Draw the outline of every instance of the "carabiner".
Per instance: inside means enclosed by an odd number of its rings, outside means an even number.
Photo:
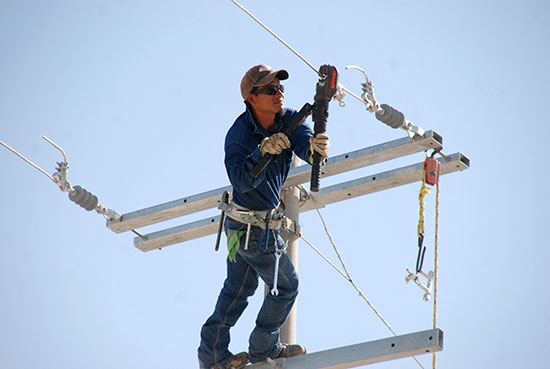
[[[417,274],[421,272],[423,264],[426,247],[423,243],[424,239],[424,234],[420,232],[418,240],[418,248],[419,248],[417,257],[416,266],[416,272]]]

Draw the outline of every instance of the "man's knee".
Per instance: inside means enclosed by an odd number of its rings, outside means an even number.
[[[289,299],[294,299],[297,297],[299,289],[299,281],[297,273],[294,270],[293,272],[286,275],[286,281],[285,286],[279,286],[279,290],[284,296],[285,297]]]

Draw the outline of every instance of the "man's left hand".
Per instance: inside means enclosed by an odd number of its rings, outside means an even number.
[[[319,153],[322,157],[325,160],[328,156],[330,151],[330,147],[329,136],[325,133],[320,133],[315,136],[311,138],[310,139],[310,150],[312,154],[315,151]]]

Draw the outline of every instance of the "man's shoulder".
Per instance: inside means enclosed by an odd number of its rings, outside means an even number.
[[[297,111],[291,108],[284,108],[284,109],[281,115],[280,115],[283,125],[283,130],[287,126],[292,122],[293,118],[297,113]]]
[[[298,112],[295,109],[291,108],[285,108],[284,111],[284,116],[287,117],[293,117]]]
[[[253,132],[253,127],[250,121],[249,115],[246,111],[237,117],[226,133],[226,145],[230,142],[233,143],[243,141],[247,141],[249,137],[252,137],[251,132]]]
[[[229,129],[229,131],[240,130],[247,128],[250,124],[249,123],[249,118],[247,112],[245,111],[237,117]]]

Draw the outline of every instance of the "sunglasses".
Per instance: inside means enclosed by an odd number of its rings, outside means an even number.
[[[251,92],[251,93],[256,95],[261,94],[272,95],[270,96],[276,95],[278,91],[281,91],[281,93],[284,93],[284,86],[282,85],[271,85],[269,86],[261,89],[257,89],[255,86]]]

